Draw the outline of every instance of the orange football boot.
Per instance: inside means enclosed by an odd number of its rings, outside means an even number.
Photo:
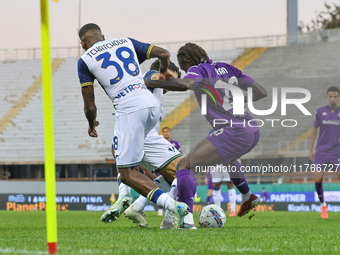
[[[231,211],[229,215],[229,217],[233,217],[236,216],[235,212],[233,211]]]
[[[328,218],[327,206],[322,206],[321,218],[326,219]]]

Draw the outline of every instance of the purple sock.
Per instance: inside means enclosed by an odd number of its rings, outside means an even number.
[[[319,198],[320,202],[320,203],[324,203],[324,195],[323,197],[324,192],[322,184],[322,182],[320,183],[315,182],[315,188]]]
[[[249,192],[249,187],[245,178],[245,176],[244,172],[241,171],[241,167],[242,165],[236,160],[233,165],[236,167],[236,173],[234,174],[231,174],[231,180],[233,183],[237,188],[240,192],[241,194],[245,194]],[[234,175],[234,179],[232,176]]]
[[[196,180],[195,176],[193,172],[187,169],[183,169],[178,171],[177,171],[176,175],[177,179],[177,197],[178,197],[177,201],[186,203],[189,207],[190,208],[189,212],[193,213],[193,208],[194,198],[196,190],[196,184],[195,180]]]
[[[211,196],[207,196],[206,203],[206,205],[210,204]]]

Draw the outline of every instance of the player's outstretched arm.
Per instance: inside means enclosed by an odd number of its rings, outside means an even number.
[[[84,112],[89,124],[88,132],[91,137],[98,137],[98,135],[95,129],[95,127],[99,125],[99,121],[96,121],[97,109],[95,103],[94,94],[94,90],[93,86],[84,86],[86,87],[82,87],[82,94],[84,102]]]
[[[155,46],[153,46],[150,53],[150,58],[158,58],[160,61],[160,71],[161,73],[165,73],[170,65],[170,53],[166,50],[162,48]]]
[[[172,91],[186,91],[191,88],[194,84],[194,80],[189,78],[182,79],[178,78],[173,78],[175,79],[163,80],[154,80],[146,81],[145,79],[145,85],[150,88],[161,88]]]
[[[259,100],[267,96],[267,91],[259,84],[255,82],[254,82],[251,87],[252,87],[253,91],[252,98],[253,100],[252,101],[254,102]],[[247,97],[245,97],[245,101],[247,101]]]

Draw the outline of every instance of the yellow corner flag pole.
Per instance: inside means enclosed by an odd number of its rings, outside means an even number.
[[[56,187],[55,183],[56,179],[55,170],[54,145],[53,116],[53,107],[52,84],[52,77],[51,58],[50,45],[49,22],[49,15],[48,0],[40,0],[41,6],[41,24],[42,46],[42,65],[43,87],[44,122],[45,144],[45,174],[46,196],[46,210],[47,232],[47,236],[48,250],[49,254],[53,254],[57,253],[57,230],[56,207]]]

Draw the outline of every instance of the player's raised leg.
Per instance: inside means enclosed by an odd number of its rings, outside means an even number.
[[[193,173],[195,170],[195,166],[210,166],[223,163],[229,164],[229,161],[236,168],[236,172],[230,175],[232,181],[242,195],[242,202],[238,216],[242,216],[246,214],[260,202],[259,198],[251,193],[243,172],[241,170],[241,165],[238,161],[233,162],[238,158],[252,149],[257,143],[260,135],[256,133],[248,134],[239,137],[240,143],[236,143],[232,142],[232,136],[225,128],[213,133],[193,148],[185,158],[179,162],[177,166],[179,170],[177,173],[178,183],[178,190],[183,189],[186,191],[182,193],[189,193],[186,196],[178,193],[178,201],[186,201],[191,207],[192,203],[189,199],[189,195],[193,196],[195,194],[184,184],[191,182],[188,175],[183,178],[178,174],[191,169]],[[219,147],[220,141],[223,141],[223,146]]]
[[[248,184],[246,180],[244,172],[241,171],[241,164],[236,160],[232,165],[236,167],[236,169],[238,176],[233,178],[232,175],[234,174],[231,174],[231,179],[233,183],[240,192],[242,197],[242,202],[239,211],[237,215],[239,216],[243,216],[246,214],[256,206],[260,203],[260,199],[250,191]]]
[[[234,135],[234,131],[232,131],[228,128],[223,127],[208,136],[207,138],[216,149],[221,157],[225,162],[227,166],[233,168],[233,170],[229,172],[230,179],[239,191],[242,197],[242,203],[238,212],[238,216],[242,216],[248,213],[252,209],[260,203],[260,201],[258,197],[251,193],[248,184],[246,180],[245,175],[240,162],[236,160],[243,155],[247,153],[255,147],[259,141],[260,135],[258,130],[250,134],[246,128],[243,133],[239,129],[237,136]]]

